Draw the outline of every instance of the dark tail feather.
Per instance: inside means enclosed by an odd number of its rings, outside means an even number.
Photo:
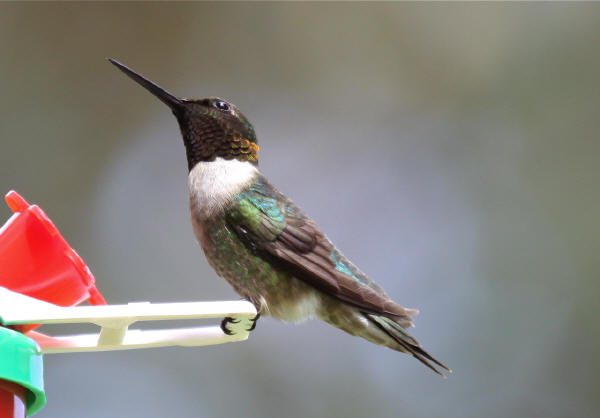
[[[380,316],[373,314],[365,313],[364,315],[380,329],[391,337],[404,349],[436,373],[443,377],[446,377],[431,362],[437,365],[451,373],[451,369],[436,359],[423,349],[417,340],[410,335],[403,327],[392,319],[384,316]]]

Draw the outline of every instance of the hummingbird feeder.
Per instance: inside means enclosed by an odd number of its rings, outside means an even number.
[[[39,206],[30,204],[15,191],[10,191],[5,198],[13,214],[0,230],[0,418],[21,418],[32,415],[45,406],[46,399],[43,387],[43,354],[54,353],[132,349],[167,346],[199,346],[247,340],[252,322],[257,313],[255,307],[248,301],[161,303],[140,302],[123,305],[108,305],[96,286],[93,274],[81,258],[68,244],[54,224]],[[144,330],[128,329],[136,321],[155,321],[233,317],[229,327],[230,334],[224,333],[220,326]],[[43,324],[68,324],[91,323],[100,327],[100,333],[51,336],[33,330]],[[77,306],[85,302],[90,306]]]

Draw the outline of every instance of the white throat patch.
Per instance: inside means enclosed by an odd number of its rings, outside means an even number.
[[[190,205],[193,215],[206,219],[222,210],[231,200],[231,199],[240,192],[255,179],[258,174],[258,169],[251,162],[235,160],[237,159],[228,160],[218,157],[215,161],[209,162],[198,162],[189,173],[188,182],[188,186],[190,197]]]

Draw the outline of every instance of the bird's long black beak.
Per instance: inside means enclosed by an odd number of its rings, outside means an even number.
[[[108,57],[109,61],[132,79],[149,91],[173,110],[173,112],[179,113],[183,108],[185,103],[183,100],[176,97],[148,79],[137,73],[128,67],[116,60]]]

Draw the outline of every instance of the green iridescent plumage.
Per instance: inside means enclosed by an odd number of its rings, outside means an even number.
[[[299,299],[311,292],[311,285],[324,292],[318,313],[321,318],[354,335],[362,336],[374,342],[403,351],[409,352],[436,372],[430,361],[442,367],[447,368],[421,348],[419,344],[404,328],[412,325],[411,316],[414,312],[401,307],[390,300],[382,289],[343,256],[307,216],[290,200],[271,186],[263,176],[259,175],[257,179],[232,199],[231,203],[224,211],[223,224],[211,234],[216,240],[215,245],[219,250],[212,257],[221,261],[215,268],[242,294],[246,294],[252,300],[255,294],[264,298],[266,310],[271,305],[276,308],[283,298],[287,300]],[[390,337],[396,346],[372,330],[366,334],[361,316]],[[359,312],[348,309],[351,305],[359,308]],[[256,305],[261,307],[262,300],[254,300]]]
[[[258,176],[254,182],[232,199],[231,205],[224,211],[228,225],[253,253],[269,259],[271,263],[276,262],[281,269],[291,271],[297,276],[314,286],[340,299],[371,312],[384,312],[401,317],[409,322],[410,318],[405,309],[393,303],[379,286],[345,258],[309,218],[290,200],[273,188],[263,176]]]

